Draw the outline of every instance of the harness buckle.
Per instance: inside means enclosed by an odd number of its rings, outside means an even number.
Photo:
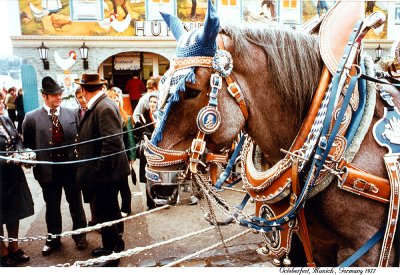
[[[200,139],[194,139],[192,142],[191,148],[191,152],[194,153],[198,153],[199,155],[203,155],[205,151],[206,147],[206,142],[204,140]]]
[[[325,151],[327,147],[327,140],[325,136],[322,136],[319,141],[318,146]]]
[[[189,161],[192,163],[196,163],[201,165],[205,168],[208,166],[202,161],[198,159],[192,158],[191,157]]]
[[[362,192],[367,191],[369,191],[376,194],[377,193],[379,192],[379,188],[373,184],[370,183],[362,179],[356,179],[353,184],[353,188],[357,190]],[[361,186],[358,185],[361,184]]]
[[[242,94],[240,89],[236,82],[232,82],[234,83],[230,83],[227,88],[228,92],[230,93],[232,97],[234,97],[237,102],[239,102],[243,100]]]
[[[219,74],[215,73],[212,73],[210,79],[210,83],[211,87],[219,89],[223,88],[222,87],[222,78]]]

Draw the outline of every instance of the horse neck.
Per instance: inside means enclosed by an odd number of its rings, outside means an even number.
[[[253,102],[251,106],[251,115],[248,121],[247,128],[246,130],[249,135],[268,157],[268,161],[273,164],[283,158],[283,153],[279,150],[284,149],[288,150],[293,142],[301,126],[301,122],[295,114],[295,112],[286,111],[276,99],[272,99],[263,93],[257,93],[257,95],[252,98]]]
[[[270,162],[274,163],[283,157],[280,148],[289,149],[299,130],[309,107],[314,92],[318,84],[319,76],[323,66],[318,50],[311,48],[317,44],[313,38],[295,36],[291,39],[297,39],[294,44],[302,44],[307,49],[301,49],[301,53],[284,52],[289,58],[283,56],[283,60],[269,57],[272,53],[252,43],[247,45],[246,51],[250,54],[242,54],[235,52],[235,39],[228,38],[229,51],[233,53],[234,65],[234,72],[242,88],[249,110],[249,118],[246,124],[246,131],[254,141],[269,157]],[[300,51],[293,45],[289,49],[293,51]],[[271,62],[281,62],[282,66],[275,63],[271,65]],[[309,39],[306,44],[298,42]],[[291,38],[290,34],[286,34],[285,39]],[[295,60],[299,56],[306,60]]]

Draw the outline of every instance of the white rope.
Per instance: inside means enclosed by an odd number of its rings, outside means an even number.
[[[0,241],[9,242],[18,242],[16,241],[24,242],[38,240],[44,240],[61,237],[66,237],[79,234],[91,232],[96,230],[100,230],[101,228],[106,227],[122,222],[136,218],[142,216],[170,207],[170,205],[163,205],[165,206],[158,207],[148,211],[143,212],[117,220],[115,220],[98,224],[95,225],[74,230],[75,231],[66,231],[60,234],[52,234],[50,233],[46,236],[31,237],[15,238],[5,238],[4,236],[0,236]]]
[[[197,257],[199,255],[208,251],[216,248],[221,245],[225,243],[227,243],[248,233],[252,231],[249,229],[246,230],[235,235],[227,239],[222,242],[222,241],[206,248],[194,253],[175,261],[168,264],[162,267],[171,267],[178,264],[190,259]]]
[[[223,189],[237,192],[242,193],[247,193],[247,191],[235,188],[227,187],[220,187]]]
[[[212,230],[216,226],[212,226],[207,228],[178,237],[151,245],[143,247],[138,247],[121,252],[117,253],[113,253],[107,256],[102,256],[94,259],[90,259],[85,261],[76,261],[72,266],[88,266],[100,263],[104,263],[110,260],[115,260],[119,259],[123,257],[128,257],[138,253],[168,244],[201,234],[202,233]],[[66,267],[71,266],[68,264],[61,264],[57,267]]]

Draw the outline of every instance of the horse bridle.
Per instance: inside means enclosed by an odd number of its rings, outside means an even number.
[[[191,67],[200,67],[211,68],[215,71],[210,75],[210,84],[209,99],[208,104],[199,111],[196,122],[198,129],[196,136],[193,140],[190,148],[184,151],[176,150],[169,150],[160,148],[153,144],[146,138],[145,143],[146,148],[145,153],[148,163],[150,167],[165,167],[184,163],[188,163],[185,173],[185,179],[189,173],[198,173],[198,165],[200,164],[205,167],[209,163],[226,163],[228,158],[228,153],[217,154],[206,151],[206,135],[212,134],[219,128],[221,119],[218,109],[218,91],[222,88],[223,78],[225,79],[229,94],[234,98],[240,109],[246,122],[248,115],[248,109],[246,104],[240,87],[232,71],[233,65],[233,61],[229,52],[225,50],[223,39],[220,34],[217,39],[218,49],[216,53],[213,57],[206,56],[196,57],[173,58],[170,65],[170,70],[174,71]],[[146,177],[153,181],[160,182],[158,173],[153,169],[146,169]]]

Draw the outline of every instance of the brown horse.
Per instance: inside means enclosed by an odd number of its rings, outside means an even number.
[[[279,149],[288,149],[296,137],[309,108],[320,78],[324,65],[320,55],[317,36],[309,35],[282,28],[242,25],[238,26],[224,26],[218,35],[222,36],[225,48],[233,57],[233,72],[242,90],[249,113],[247,121],[234,99],[227,90],[227,85],[224,81],[218,95],[218,109],[221,116],[220,124],[217,130],[206,137],[207,149],[213,152],[218,152],[231,144],[241,130],[246,132],[268,157],[269,162],[273,165],[285,156]],[[387,205],[346,192],[338,188],[335,181],[305,203],[305,211],[313,255],[319,266],[337,266],[350,256],[365,243],[387,222]],[[200,110],[209,103],[210,79],[214,69],[200,66],[194,69],[195,82],[190,76],[186,78],[185,87],[179,90],[179,98],[171,106],[168,114],[163,122],[162,137],[156,146],[163,149],[184,151],[190,147],[198,131],[196,118]],[[373,124],[383,115],[383,104],[377,97],[374,117],[360,148],[352,163],[371,174],[388,179],[383,158],[386,150],[375,142],[372,133]],[[377,266],[381,244],[377,244],[356,262],[357,266]],[[395,89],[387,87],[394,98],[396,106],[400,105],[398,94]],[[390,265],[394,264],[395,253],[391,253]],[[205,22],[204,33],[210,27]],[[207,37],[215,41],[217,35]],[[161,169],[173,169],[169,167]]]

